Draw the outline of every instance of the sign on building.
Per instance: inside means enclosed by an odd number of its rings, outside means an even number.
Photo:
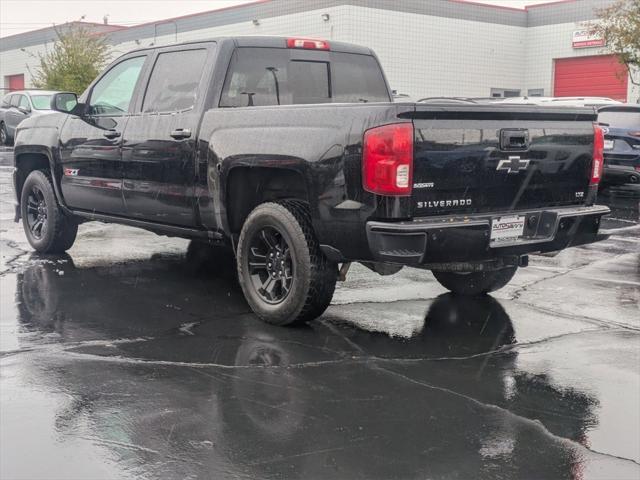
[[[581,30],[573,31],[572,40],[572,47],[576,49],[579,48],[583,48],[600,47],[605,46],[605,41],[600,33],[589,29],[585,29]]]

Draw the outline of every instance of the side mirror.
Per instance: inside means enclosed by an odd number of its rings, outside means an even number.
[[[75,108],[78,104],[77,94],[69,92],[62,92],[60,93],[56,93],[52,95],[50,106],[51,110],[53,110],[65,113],[71,113]]]
[[[16,107],[19,111],[25,115],[29,114],[31,112],[31,108],[27,107],[28,108],[20,107]]]

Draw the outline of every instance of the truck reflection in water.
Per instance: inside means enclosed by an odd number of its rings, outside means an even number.
[[[497,477],[579,478],[588,452],[578,445],[586,443],[586,433],[596,422],[597,400],[586,393],[559,385],[544,375],[533,375],[519,368],[514,325],[499,301],[489,296],[466,298],[444,293],[426,305],[424,328],[416,337],[405,339],[359,330],[340,320],[339,305],[327,312],[331,319],[292,329],[269,326],[254,317],[233,281],[234,267],[226,256],[192,244],[186,257],[157,257],[147,261],[85,269],[76,268],[70,256],[47,259],[33,256],[34,265],[18,276],[17,294],[22,328],[62,344],[61,354],[50,363],[30,362],[27,374],[40,388],[64,392],[72,399],[57,410],[55,428],[59,442],[86,440],[102,445],[130,476],[180,478],[217,478],[243,476],[254,478],[391,478],[426,477],[493,478]],[[378,315],[375,305],[362,304],[363,315]]]

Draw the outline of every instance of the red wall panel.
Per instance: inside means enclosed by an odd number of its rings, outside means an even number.
[[[23,73],[18,75],[13,75],[6,77],[8,80],[8,87],[10,91],[21,90],[25,89],[24,88],[24,77]]]
[[[554,80],[554,96],[560,97],[569,96],[592,96],[607,97],[625,102],[627,98],[628,74],[625,66],[619,63],[615,55],[600,55],[594,56],[564,58],[555,60]]]

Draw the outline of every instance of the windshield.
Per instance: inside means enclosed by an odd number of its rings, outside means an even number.
[[[49,110],[50,108],[51,95],[32,95],[31,100],[34,108],[38,110]]]
[[[607,124],[612,128],[635,129],[640,129],[640,110],[634,111],[610,110],[612,111],[603,111],[598,114],[598,122]]]

